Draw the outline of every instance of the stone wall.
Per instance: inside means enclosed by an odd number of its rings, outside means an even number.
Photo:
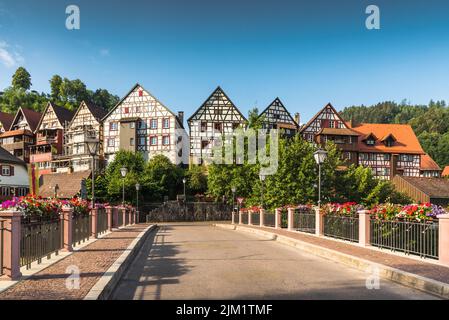
[[[164,222],[187,221],[218,221],[231,220],[232,207],[233,206],[221,203],[201,202],[187,202],[184,207],[184,202],[172,201],[168,201],[157,208],[150,211],[146,214],[147,220],[149,222]]]

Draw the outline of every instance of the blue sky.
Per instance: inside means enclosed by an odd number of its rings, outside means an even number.
[[[90,1],[64,0],[24,1],[0,0],[0,89],[8,86],[13,72],[21,64],[32,74],[33,90],[49,92],[48,80],[54,74],[83,80],[90,89],[104,88],[122,97],[137,81],[174,111],[184,110],[187,117],[193,113],[217,85],[221,86],[245,115],[253,105],[263,109],[278,95],[291,113],[300,112],[303,122],[307,120],[329,101],[338,109],[355,104],[371,104],[386,100],[400,101],[406,99],[413,103],[426,103],[431,99],[449,99],[449,1],[355,0],[328,1],[200,0],[117,1],[109,0]],[[69,31],[65,27],[65,7],[70,4],[78,5],[81,12],[81,29]],[[365,9],[370,3],[380,7],[381,30],[367,30],[365,26]]]

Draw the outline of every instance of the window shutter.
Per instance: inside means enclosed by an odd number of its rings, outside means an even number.
[[[12,166],[14,165],[10,166],[10,176],[14,176],[14,166]]]

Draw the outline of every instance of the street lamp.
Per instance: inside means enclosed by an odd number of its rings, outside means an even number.
[[[87,146],[88,151],[92,158],[91,170],[92,178],[92,208],[95,208],[95,156],[97,155],[98,151],[99,142],[98,139],[89,139],[85,141]]]
[[[316,162],[318,165],[319,170],[318,177],[318,205],[320,208],[321,202],[321,165],[323,164],[327,157],[327,153],[325,150],[319,149],[314,153],[314,158]]]
[[[235,198],[236,188],[234,185],[231,189],[233,196],[233,203],[232,201],[233,211],[232,209],[233,213],[235,209]]]
[[[259,175],[259,176],[261,183],[261,207],[263,210],[264,206],[264,183],[266,176],[262,174]]]
[[[184,198],[184,214],[186,217],[186,178],[183,178],[182,180],[183,184]]]
[[[120,170],[122,178],[122,206],[124,206],[125,200],[125,178],[128,172],[128,169],[126,167],[122,167]]]
[[[140,217],[139,210],[139,192],[141,185],[138,183],[137,182],[135,186],[137,195],[136,207],[137,211],[137,216]],[[138,222],[140,222],[139,220]]]

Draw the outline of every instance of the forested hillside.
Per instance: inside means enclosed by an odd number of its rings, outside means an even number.
[[[19,107],[25,107],[41,112],[45,109],[47,102],[51,101],[70,110],[75,110],[79,105],[82,100],[88,100],[103,108],[108,109],[112,108],[119,100],[118,96],[111,94],[105,89],[89,90],[83,82],[78,79],[72,80],[55,75],[49,80],[51,91],[50,93],[39,92],[32,90],[32,80],[31,76],[25,68],[19,66],[12,78],[11,85],[0,93],[0,111],[13,114],[16,112]]]
[[[400,104],[390,101],[384,102],[371,106],[353,106],[345,108],[340,114],[347,121],[351,120],[355,123],[391,123],[410,124],[418,137],[424,150],[442,167],[449,165],[449,109],[444,101],[433,101],[431,100],[428,105],[413,105],[409,104],[404,101]]]

